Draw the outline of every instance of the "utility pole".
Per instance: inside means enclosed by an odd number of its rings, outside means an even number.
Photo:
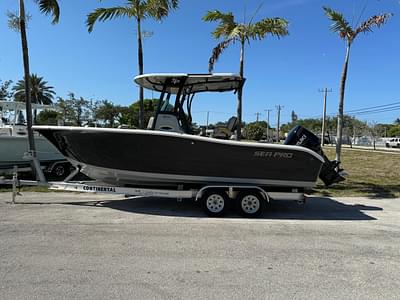
[[[206,134],[207,136],[207,132],[209,124],[209,111],[207,111],[207,115],[206,128]]]
[[[278,112],[277,125],[277,140],[279,144],[280,141],[280,115],[281,111],[284,107],[280,105],[277,105],[276,108]]]
[[[269,133],[270,121],[270,117],[269,119],[270,115],[270,111],[272,111],[272,109],[267,109],[265,110],[267,113],[267,130],[266,134],[267,138],[267,142],[269,139]]]
[[[259,120],[259,115],[262,113],[256,112],[258,113],[255,113],[256,117],[256,121],[258,124]]]
[[[329,89],[325,88],[323,89],[319,89],[319,92],[323,92],[324,94],[324,98],[323,113],[322,124],[321,141],[321,146],[324,146],[325,129],[326,115],[326,110],[327,94],[328,92],[332,92],[332,89]]]

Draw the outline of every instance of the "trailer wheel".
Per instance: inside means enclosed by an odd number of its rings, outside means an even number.
[[[65,166],[60,164],[61,165],[58,165],[54,168],[52,173],[53,173],[54,176],[59,177],[57,178],[63,177],[63,176],[66,172]]]
[[[207,215],[211,217],[219,217],[224,215],[227,209],[229,199],[225,191],[219,190],[208,190],[210,191],[206,191],[202,197],[203,207]]]
[[[61,164],[57,164],[53,169],[51,173],[54,176],[58,179],[62,179],[69,175],[70,173],[70,164],[68,163],[63,163]]]
[[[239,193],[236,199],[236,208],[240,215],[247,217],[258,217],[262,213],[266,206],[266,201],[262,196],[260,193],[252,191],[244,191]]]

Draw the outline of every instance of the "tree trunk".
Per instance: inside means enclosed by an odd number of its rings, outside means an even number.
[[[138,59],[139,75],[142,75],[144,71],[143,72],[144,67],[143,64],[143,52],[142,39],[141,24],[141,20],[138,16],[137,20],[137,24],[138,44]],[[143,87],[139,87],[139,128],[143,129],[144,127],[144,91]]]
[[[243,89],[243,85],[242,83],[239,87],[238,92],[238,96],[237,115],[238,120],[237,129],[237,140],[241,140],[242,117],[242,101]],[[244,80],[244,50],[245,42],[243,39],[241,42],[240,62],[240,67],[239,74],[242,80]]]
[[[32,160],[31,167],[32,165],[32,170],[38,180],[43,181],[45,180],[43,175],[40,171],[35,168],[38,164],[36,157],[36,150],[34,141],[34,137],[32,127],[32,109],[30,93],[30,81],[29,58],[28,47],[26,29],[24,0],[19,0],[20,8],[20,16],[19,14],[20,31],[22,48],[24,71],[25,94],[26,112],[27,122],[28,142],[29,150],[32,156]]]
[[[347,76],[348,65],[350,52],[351,42],[348,42],[346,52],[345,60],[342,73],[340,85],[339,109],[338,111],[337,130],[336,156],[336,160],[340,162],[341,158],[342,137],[343,131],[343,123],[344,101],[345,87]],[[339,164],[338,167],[339,169]]]

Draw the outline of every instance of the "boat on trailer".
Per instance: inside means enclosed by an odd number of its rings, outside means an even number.
[[[86,175],[104,184],[122,187],[141,187],[193,189],[202,190],[203,186],[214,187],[213,190],[238,187],[237,191],[245,189],[250,190],[255,195],[253,187],[269,191],[279,191],[289,189],[299,191],[314,186],[320,174],[327,185],[340,181],[343,177],[335,170],[336,164],[329,161],[317,147],[311,133],[301,127],[296,127],[289,135],[287,145],[225,140],[193,135],[191,109],[194,96],[208,92],[236,92],[243,84],[242,78],[236,74],[148,74],[135,77],[135,82],[142,87],[161,93],[156,113],[150,120],[146,130],[136,129],[86,128],[79,127],[33,126],[35,130],[45,137],[78,169]],[[210,203],[220,203],[224,193],[219,191],[220,196],[212,198]]]
[[[25,102],[4,101],[0,101],[0,175],[10,175],[16,167],[21,172],[26,171],[31,172],[31,158],[28,145],[28,134],[24,116],[25,106]],[[64,178],[69,172],[70,165],[59,151],[45,138],[36,132],[34,136],[37,157],[42,167],[46,171],[57,177]],[[54,106],[32,103],[32,109],[39,110],[56,110]]]

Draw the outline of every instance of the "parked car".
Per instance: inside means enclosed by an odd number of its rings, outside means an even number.
[[[390,148],[400,148],[400,138],[398,137],[394,137],[396,138],[390,138],[390,139],[386,141],[386,147],[388,148],[392,147]]]

